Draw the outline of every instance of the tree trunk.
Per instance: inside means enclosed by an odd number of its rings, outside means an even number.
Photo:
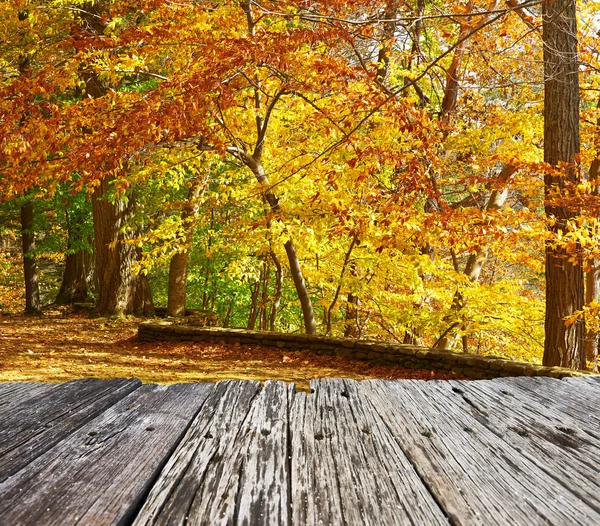
[[[32,200],[28,200],[21,206],[21,217],[22,239],[23,259],[26,303],[25,314],[41,314],[38,277],[35,255],[32,253],[35,248],[34,219],[34,206]]]
[[[299,260],[293,240],[289,239],[284,245],[290,267],[290,270],[301,306],[304,321],[305,331],[308,334],[316,335],[316,325],[312,303],[301,269]]]
[[[579,93],[578,70],[576,14],[576,0],[555,0],[543,2],[543,28],[545,95],[544,106],[544,160],[554,168],[563,163],[573,166],[562,176],[551,173],[545,174],[546,215],[552,222],[550,228],[552,232],[567,231],[567,222],[577,214],[563,204],[556,204],[552,195],[563,190],[565,181],[577,182],[578,176],[574,164],[580,148],[579,131]],[[568,262],[568,255],[564,248],[546,245],[546,297],[545,342],[543,364],[549,366],[560,366],[585,369],[585,325],[581,320],[569,326],[565,325],[564,318],[583,308],[584,298],[582,265]]]
[[[597,261],[595,261],[592,267],[587,273],[585,286],[586,304],[589,304],[593,301],[597,301],[600,291],[600,269]],[[593,331],[586,331],[586,357],[587,361],[592,363],[592,368],[594,372],[598,372],[598,333]]]
[[[276,323],[277,317],[280,307],[283,285],[283,275],[282,266],[275,252],[271,250],[270,255],[275,265],[275,289],[274,296],[269,317],[269,331],[276,332]]]
[[[142,275],[135,276],[131,268],[133,263],[139,259],[140,250],[135,246],[125,242],[133,236],[125,232],[128,221],[132,218],[134,211],[134,195],[127,202],[118,198],[113,204],[108,200],[109,178],[104,178],[94,190],[92,197],[92,207],[94,223],[96,265],[98,281],[98,299],[96,310],[98,315],[123,315],[136,313],[151,316],[155,314],[146,277]]]
[[[261,284],[260,277],[254,284],[250,286],[251,296],[251,304],[249,316],[247,326],[247,330],[254,330],[256,321],[258,314],[258,301],[260,290],[260,282]]]
[[[291,273],[302,310],[305,329],[306,334],[316,334],[316,324],[312,302],[301,270],[300,261],[293,240],[290,238],[284,245]],[[280,217],[282,213],[282,210],[277,197],[270,188],[270,184],[263,167],[254,157],[234,148],[231,153],[235,152],[252,171],[260,185],[264,188],[263,197],[268,204],[272,213]]]
[[[347,299],[345,322],[344,337],[353,338],[360,338],[360,331],[358,323],[358,309],[359,297],[349,292]]]
[[[183,245],[181,251],[173,255],[170,262],[169,272],[168,293],[167,316],[176,317],[184,317],[186,310],[186,300],[187,268],[193,233],[194,224],[192,218],[197,212],[197,207],[195,201],[199,196],[201,191],[201,185],[196,181],[191,186],[188,194],[187,201],[183,209],[181,217],[184,231],[181,241]],[[204,293],[206,299],[206,289]]]
[[[83,302],[87,299],[89,289],[93,283],[93,254],[84,248],[73,253],[67,253],[65,261],[65,266],[60,289],[55,299],[54,304],[61,305]]]
[[[70,304],[78,302],[84,302],[87,298],[89,290],[94,288],[94,276],[93,255],[90,250],[83,248],[73,252],[73,246],[81,246],[81,239],[76,239],[76,234],[72,227],[72,219],[67,211],[67,220],[68,238],[67,251],[61,286],[54,303],[58,305]]]

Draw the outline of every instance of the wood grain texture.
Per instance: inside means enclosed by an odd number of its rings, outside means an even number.
[[[600,440],[600,414],[597,410],[600,405],[600,389],[585,382],[574,383],[552,378],[535,377],[531,378],[502,378],[495,381],[504,385],[507,390],[516,390],[515,396],[524,396],[532,398],[542,404],[553,408],[557,413],[577,421],[585,432],[596,440]]]
[[[49,384],[25,382],[10,383],[0,384],[0,413],[4,413],[15,410],[18,405],[43,396],[54,388],[58,387],[58,384]]]
[[[584,501],[592,508],[600,513],[600,472],[597,461],[600,456],[600,444],[586,433],[581,427],[579,422],[555,410],[552,405],[543,404],[529,396],[525,396],[521,393],[512,393],[506,390],[505,384],[495,381],[461,382],[433,382],[431,387],[436,389],[439,395],[451,399],[505,442],[509,443],[530,460],[551,478]]]
[[[506,525],[515,524],[600,524],[600,515],[554,479],[512,445],[501,439],[451,398],[441,395],[435,384],[421,381],[367,381],[360,384],[359,391],[369,398],[394,434],[399,444],[453,521],[458,524]]]
[[[133,391],[141,385],[140,380],[102,380],[91,379],[74,381],[59,385],[40,396],[16,406],[13,410],[1,412],[0,421],[0,482],[21,469],[34,459],[41,455],[89,421]]]
[[[0,407],[10,407],[0,417],[0,525],[211,524],[378,525],[493,524],[600,524],[600,483],[596,460],[600,455],[600,384],[592,379],[504,378],[484,381],[388,381],[314,380],[310,396],[280,382],[222,382],[217,384],[141,385],[138,381],[77,381],[62,385],[0,384]]]
[[[168,386],[144,385],[74,432],[68,437],[0,485],[0,514],[3,524],[22,525],[55,524],[60,525],[78,524],[94,526],[130,522],[164,464],[212,389],[211,384],[184,384]]]
[[[312,394],[297,393],[291,408],[290,433],[292,440],[292,524],[391,524],[449,524],[446,518],[383,422],[366,399],[359,394],[357,382],[331,379],[311,381]]]
[[[260,389],[258,382],[227,381],[218,383],[178,447],[164,468],[139,514],[134,524],[165,524],[172,525],[196,522],[206,524],[235,523],[238,493],[243,465],[238,459],[234,445],[243,441],[244,429],[248,430],[249,422],[245,423]]]

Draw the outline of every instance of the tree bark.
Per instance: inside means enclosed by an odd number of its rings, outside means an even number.
[[[186,203],[183,209],[181,218],[183,226],[182,249],[171,257],[169,270],[167,316],[176,317],[181,317],[185,316],[186,308],[186,302],[187,268],[193,233],[193,221],[192,219],[197,212],[197,207],[195,201],[199,196],[201,191],[201,185],[196,180],[190,188]]]
[[[600,269],[597,261],[594,261],[593,265],[586,274],[585,291],[586,299],[586,304],[589,304],[593,301],[597,301],[600,291]],[[598,340],[599,334],[594,331],[586,331],[586,360],[592,364],[592,369],[594,372],[598,372],[598,350],[599,344]]]
[[[358,311],[359,299],[356,295],[349,293],[347,298],[345,322],[344,337],[353,338],[360,338],[360,330],[358,324]]]
[[[153,317],[154,310],[146,277],[142,275],[134,276],[131,266],[140,257],[140,250],[135,246],[125,242],[133,237],[126,232],[126,227],[134,212],[134,198],[132,194],[127,202],[122,199],[116,199],[114,203],[108,200],[109,179],[105,177],[95,189],[92,198],[92,207],[94,222],[94,238],[98,286],[98,299],[96,310],[98,315],[125,315],[135,313]]]
[[[67,253],[65,261],[65,266],[60,289],[55,299],[54,303],[58,305],[62,305],[82,302],[86,301],[90,287],[93,282],[93,254],[84,248],[73,253]]]
[[[41,314],[41,309],[39,293],[39,286],[36,260],[33,252],[35,248],[34,219],[34,206],[32,200],[28,200],[21,207],[22,248],[23,252],[23,261],[26,305],[25,310],[25,314]]]
[[[594,158],[591,164],[589,172],[589,181],[592,187],[593,196],[600,197],[600,116],[596,122],[596,131],[594,139]],[[600,294],[600,261],[594,260],[590,269],[587,273],[585,286],[586,304],[590,304],[593,301],[598,301]],[[587,361],[592,363],[592,368],[594,372],[598,372],[598,367],[599,333],[587,330],[586,335],[586,357]],[[597,104],[597,108],[600,109],[600,98]]]
[[[272,260],[275,265],[275,289],[274,296],[269,317],[269,331],[276,332],[276,322],[278,313],[280,308],[283,286],[283,269],[278,257],[272,249],[270,255]]]
[[[72,219],[68,211],[67,213],[67,220],[68,238],[67,251],[61,286],[54,303],[58,305],[70,304],[78,302],[84,302],[87,298],[89,290],[94,288],[94,274],[93,255],[90,250],[83,248],[73,252],[73,246],[81,246],[80,239],[75,238],[77,235],[72,227]]]
[[[179,252],[173,255],[170,261],[169,271],[168,288],[167,316],[174,317],[184,317],[186,310],[186,292],[187,268],[189,256],[188,249],[184,248]]]
[[[559,176],[549,171],[545,176],[546,214],[551,222],[550,230],[554,233],[567,231],[567,222],[575,216],[576,212],[553,200],[553,194],[562,193],[566,181],[577,183],[578,177],[575,162],[580,149],[579,128],[579,96],[576,6],[575,0],[554,0],[543,2],[543,29],[545,96],[544,105],[544,161],[553,167],[565,164],[572,166]],[[564,322],[565,318],[584,306],[583,271],[581,264],[569,262],[565,249],[561,247],[554,248],[548,244],[546,248],[546,298],[545,339],[543,365],[558,366],[585,369],[585,326],[582,320],[568,326]]]

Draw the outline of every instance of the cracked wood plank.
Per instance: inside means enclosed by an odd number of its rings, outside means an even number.
[[[600,442],[587,434],[580,426],[578,422],[555,410],[552,405],[543,404],[529,396],[514,392],[508,392],[504,383],[492,381],[466,381],[434,382],[428,385],[442,396],[450,398],[500,438],[511,445],[568,490],[583,500],[592,508],[600,513],[600,472],[597,465],[597,460],[600,456]]]
[[[441,394],[434,384],[407,380],[390,382],[368,381],[360,383],[359,390],[368,397],[394,434],[399,444],[455,524],[507,525],[536,524],[600,524],[600,514],[541,470],[537,465],[478,421],[450,398]]]
[[[218,384],[177,449],[163,470],[134,524],[230,524],[241,523],[287,524],[287,512],[288,508],[286,455],[287,447],[287,388],[283,382],[267,382],[263,388],[256,382],[226,381]]]
[[[553,407],[555,411],[564,415],[568,418],[578,421],[581,427],[589,435],[600,441],[600,415],[597,410],[600,405],[600,389],[594,385],[586,382],[574,384],[561,379],[538,377],[515,377],[513,378],[501,378],[494,380],[504,386],[505,390],[514,392],[515,396],[529,397],[548,407]]]
[[[21,404],[27,402],[45,394],[59,385],[55,384],[49,384],[29,382],[15,382],[13,383],[6,383],[0,384],[0,411],[5,412],[12,411]]]
[[[212,389],[212,384],[181,384],[168,386],[144,385],[130,394],[82,427],[0,485],[0,514],[3,523],[12,525],[71,524],[100,526],[110,524],[123,524],[131,521],[164,464]]]
[[[296,393],[290,413],[290,434],[292,438],[292,523],[297,525],[308,524],[362,524],[366,525],[427,524],[448,524],[448,520],[429,492],[385,425],[366,398],[360,394],[356,382],[349,380],[326,379],[311,381],[312,394]]]
[[[90,379],[73,381],[56,386],[39,397],[18,405],[11,411],[3,411],[0,417],[0,483],[21,469],[102,412],[116,403],[141,385],[140,380],[105,380]]]

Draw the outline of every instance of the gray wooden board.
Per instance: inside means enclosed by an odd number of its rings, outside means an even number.
[[[539,377],[516,377],[512,378],[501,378],[494,380],[504,386],[505,390],[510,392],[517,396],[524,396],[532,398],[552,409],[559,415],[563,415],[579,422],[581,429],[596,440],[600,440],[600,414],[597,409],[600,405],[599,390],[592,386],[588,386],[584,383],[570,383],[558,379]]]
[[[99,415],[0,485],[0,515],[2,523],[9,525],[69,524],[88,525],[123,524],[131,521],[164,464],[212,389],[212,384],[182,384],[168,386],[144,385]]]
[[[5,412],[12,411],[19,405],[30,401],[40,396],[44,395],[54,388],[59,384],[50,384],[26,382],[16,382],[12,383],[0,384],[0,412]]]
[[[585,383],[590,384],[595,386],[600,389],[600,376],[587,377],[566,377],[561,380],[574,384]]]
[[[401,447],[455,524],[531,524],[600,524],[600,514],[558,483],[529,459],[474,418],[452,398],[442,395],[433,383],[405,381],[366,381],[359,384],[359,391],[368,397],[393,433]]]
[[[296,393],[290,412],[290,432],[292,443],[292,476],[291,480],[292,502],[292,523],[297,525],[310,524],[392,525],[399,524],[448,524],[448,520],[423,483],[383,422],[365,398],[359,394],[357,382],[331,379],[311,381],[312,394]]]
[[[262,502],[255,507],[248,505],[245,510],[240,510],[243,490],[248,491],[248,478],[253,474],[244,472],[246,467],[243,457],[248,451],[234,449],[254,438],[262,428],[272,430],[265,437],[273,454],[281,448],[281,427],[285,421],[278,423],[276,419],[281,408],[274,406],[267,410],[275,401],[269,401],[269,396],[276,396],[279,384],[268,384],[259,397],[260,384],[256,382],[225,381],[218,383],[178,447],[165,466],[151,491],[134,524],[222,524],[236,523],[239,516],[245,516],[250,525],[266,521],[257,516],[247,517],[254,510],[261,509],[270,514],[270,510],[264,502],[265,495],[257,497]],[[271,488],[275,507],[285,506],[285,497],[278,492],[285,490]],[[255,411],[264,415],[264,422],[253,421],[247,416],[257,414],[251,410],[258,397],[260,408]],[[280,464],[273,460],[269,483],[279,476]],[[286,409],[286,397],[276,401]],[[276,523],[277,517],[269,517]]]
[[[583,500],[591,507],[600,513],[600,471],[597,460],[600,456],[600,442],[586,435],[579,427],[579,423],[528,396],[515,396],[506,391],[505,384],[491,380],[492,381],[469,381],[433,382],[428,385],[431,389],[437,389],[438,395],[454,399],[454,403],[462,406],[464,411],[470,414],[504,441],[509,443],[555,480]]]
[[[139,380],[102,380],[90,379],[74,381],[59,385],[50,390],[40,397],[19,405],[12,411],[1,412],[0,420],[0,482],[5,480],[83,425],[136,389],[142,384]]]

